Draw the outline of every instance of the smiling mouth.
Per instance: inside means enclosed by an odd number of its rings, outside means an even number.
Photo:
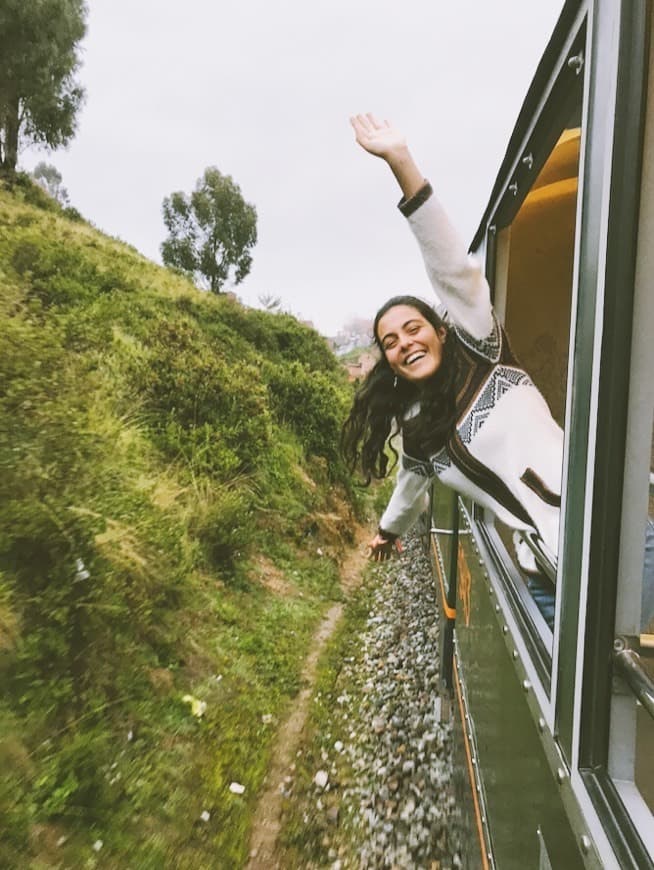
[[[405,365],[410,366],[422,359],[426,354],[424,351],[419,351],[411,354],[405,359]]]

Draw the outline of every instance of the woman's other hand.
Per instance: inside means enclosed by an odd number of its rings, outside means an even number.
[[[392,541],[388,540],[378,533],[377,533],[367,546],[366,552],[367,558],[373,561],[378,561],[382,562],[391,558],[394,554],[398,554],[402,552],[402,547],[399,539]]]

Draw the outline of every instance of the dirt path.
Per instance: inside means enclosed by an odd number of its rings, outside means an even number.
[[[267,787],[261,796],[254,815],[250,841],[250,858],[245,870],[280,870],[280,866],[275,859],[275,849],[280,829],[283,796],[280,787],[292,764],[296,754],[307,717],[316,677],[318,661],[326,643],[336,628],[343,612],[343,604],[339,603],[334,605],[327,611],[312,640],[310,653],[306,659],[301,678],[304,687],[300,692],[291,713],[279,729],[267,778]],[[365,560],[362,554],[364,545],[370,533],[366,530],[360,530],[357,543],[341,567],[341,585],[346,593],[359,585]]]

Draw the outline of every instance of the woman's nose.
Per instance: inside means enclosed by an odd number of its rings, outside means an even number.
[[[412,342],[412,337],[407,334],[403,335],[400,335],[400,345],[402,349],[406,349]]]

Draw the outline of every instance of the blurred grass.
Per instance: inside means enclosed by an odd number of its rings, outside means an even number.
[[[232,298],[201,293],[182,278],[145,260],[130,246],[101,234],[73,211],[61,209],[23,177],[0,185],[0,660],[0,704],[0,867],[237,867],[245,860],[251,813],[266,769],[275,726],[293,701],[310,636],[327,602],[339,597],[337,563],[363,505],[337,454],[338,430],[351,396],[342,371],[322,338],[287,315],[248,310]],[[196,717],[187,695],[207,707]],[[229,791],[231,781],[246,786],[242,796]]]
[[[364,700],[356,694],[351,682],[343,676],[343,661],[356,661],[360,656],[360,638],[369,617],[375,581],[375,567],[369,566],[363,583],[348,599],[339,627],[330,639],[320,660],[309,717],[303,734],[302,749],[295,762],[293,792],[285,799],[278,848],[278,858],[284,870],[301,870],[308,867],[328,867],[333,863],[335,854],[353,866],[358,863],[357,845],[358,833],[344,813],[341,792],[355,781],[358,773],[353,770],[347,754],[337,752],[333,746],[338,740],[345,746],[351,742],[348,729],[334,714],[339,708],[339,697],[346,692],[354,708]],[[329,790],[318,790],[312,780],[319,769],[329,772]],[[338,810],[338,825],[329,820],[329,809]]]

